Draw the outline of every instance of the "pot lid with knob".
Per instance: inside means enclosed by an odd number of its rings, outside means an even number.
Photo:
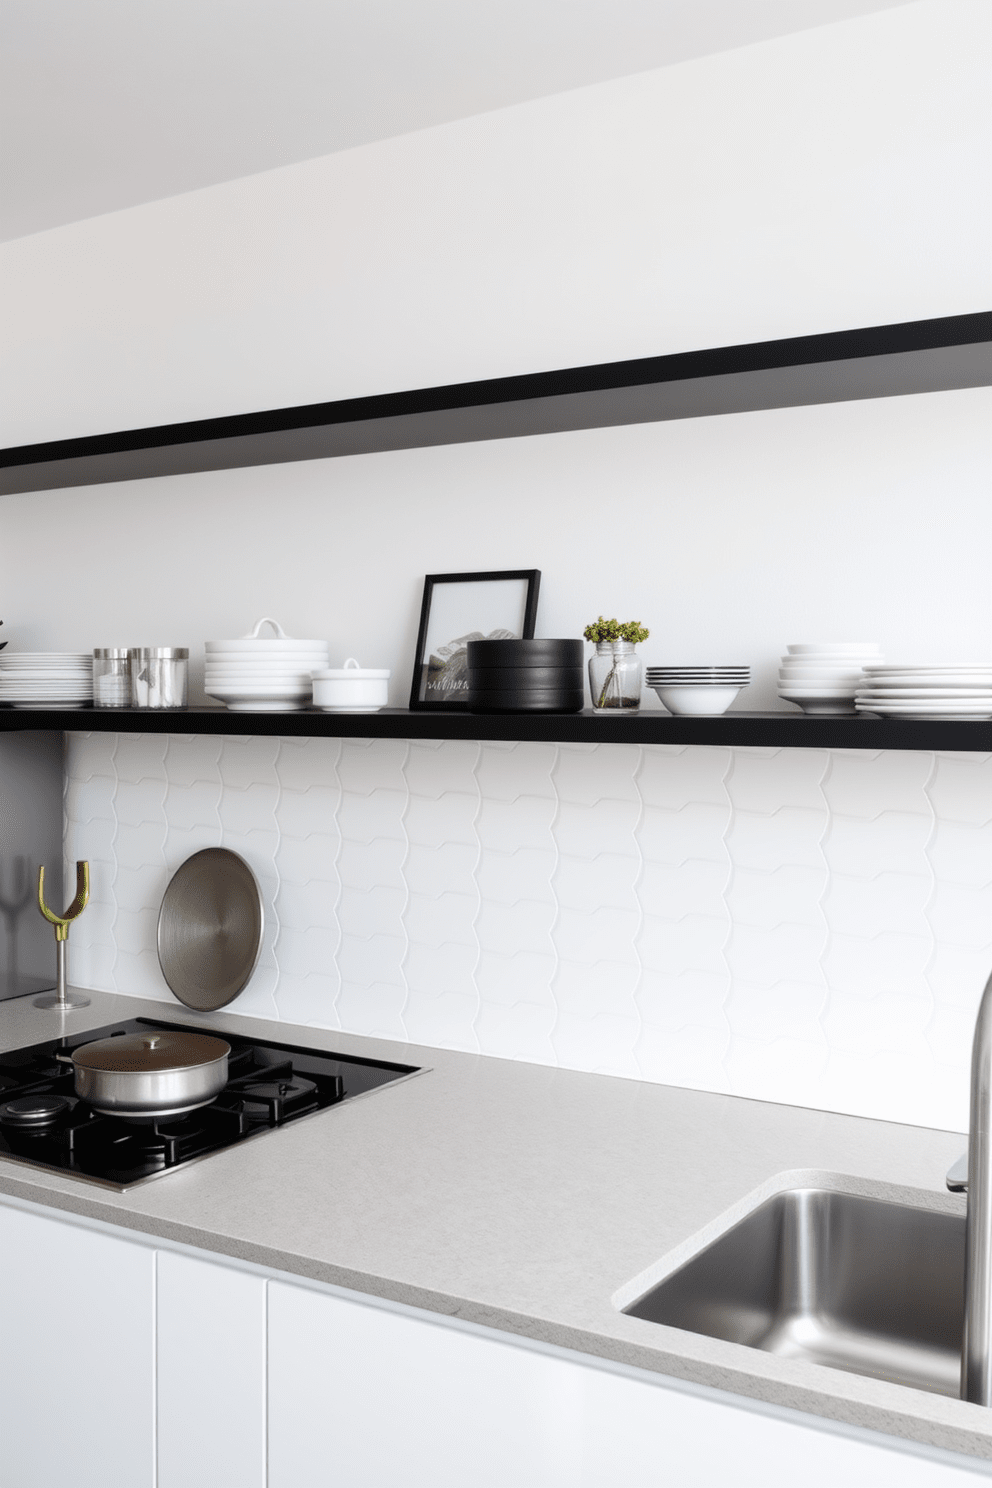
[[[177,1030],[163,1030],[153,1032],[114,1036],[81,1045],[73,1051],[71,1058],[76,1067],[105,1072],[162,1072],[192,1070],[215,1062],[230,1054],[231,1046],[222,1038],[193,1031]]]

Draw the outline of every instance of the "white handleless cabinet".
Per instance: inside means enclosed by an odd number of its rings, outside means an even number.
[[[349,1488],[562,1488],[796,1488],[965,1488],[966,1482],[989,1483],[986,1475],[749,1410],[463,1330],[273,1281],[269,1287],[269,1488],[347,1484]]]
[[[258,1275],[0,1203],[0,1488],[50,1488],[63,1482],[75,1488],[266,1488],[265,1336],[265,1280]]]
[[[265,1279],[233,1268],[160,1249],[157,1253],[157,1344],[158,1488],[265,1488]]]
[[[76,1488],[154,1488],[154,1251],[116,1237],[7,1206],[0,1206],[0,1485],[4,1488],[49,1488],[64,1483]]]
[[[300,1488],[673,1488],[930,1488],[958,1488],[990,1481],[968,1458],[936,1460],[882,1439],[856,1438],[805,1418],[778,1417],[642,1375],[634,1376],[425,1314],[417,1314],[197,1256],[0,1202],[0,1488]]]

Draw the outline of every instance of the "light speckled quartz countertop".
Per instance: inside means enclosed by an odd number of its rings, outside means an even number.
[[[960,1135],[262,1021],[220,1013],[201,1018],[176,1004],[92,992],[92,1007],[66,1015],[66,1031],[74,1036],[120,1018],[143,1015],[423,1066],[426,1072],[124,1191],[0,1159],[0,1192],[174,1241],[795,1409],[992,1459],[992,1412],[969,1404],[623,1316],[616,1303],[633,1300],[630,1282],[689,1248],[702,1230],[753,1207],[755,1194],[788,1186],[785,1174],[846,1188],[963,1214],[965,1200],[944,1190],[944,1174],[963,1149]],[[60,1019],[22,998],[0,1004],[0,1049],[9,1050],[58,1035]]]

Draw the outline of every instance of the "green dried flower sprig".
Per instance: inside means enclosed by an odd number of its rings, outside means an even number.
[[[639,621],[618,622],[615,618],[607,620],[600,615],[596,622],[587,626],[583,633],[585,639],[593,643],[623,641],[635,644],[647,640],[650,634],[649,629],[641,625]]]

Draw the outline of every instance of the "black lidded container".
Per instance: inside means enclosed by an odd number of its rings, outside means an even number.
[[[475,713],[519,713],[524,712],[577,713],[584,706],[584,647],[581,639],[492,640],[469,641],[467,645],[467,658],[470,710]]]

